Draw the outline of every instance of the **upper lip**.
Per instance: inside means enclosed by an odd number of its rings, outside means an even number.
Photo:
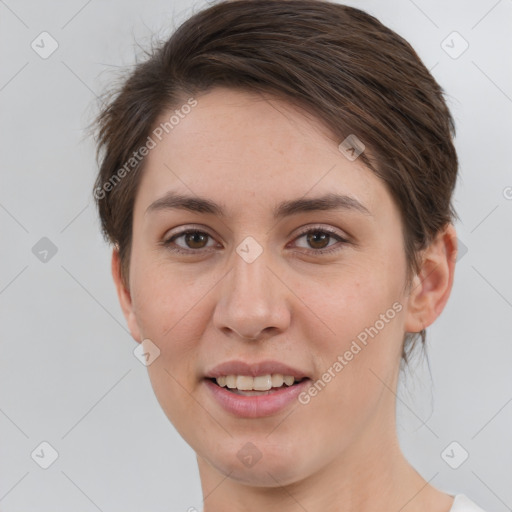
[[[280,374],[295,377],[296,380],[308,377],[306,373],[300,370],[284,364],[278,361],[270,360],[249,363],[239,360],[232,360],[220,364],[214,367],[205,374],[206,378],[214,378],[231,375],[243,375],[255,377],[263,375],[274,374]]]

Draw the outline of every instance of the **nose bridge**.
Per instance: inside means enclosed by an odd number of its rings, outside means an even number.
[[[214,322],[219,329],[226,331],[234,331],[240,336],[251,339],[257,339],[263,331],[268,331],[272,328],[279,330],[285,329],[289,321],[289,315],[285,295],[286,291],[268,268],[272,264],[270,254],[253,237],[246,237],[236,248],[232,258],[232,268],[223,284],[220,298],[216,306],[214,317]]]

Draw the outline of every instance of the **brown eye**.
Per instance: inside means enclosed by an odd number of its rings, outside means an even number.
[[[333,230],[329,228],[314,227],[304,231],[295,239],[295,247],[301,248],[303,252],[313,255],[323,255],[329,253],[333,253],[342,249],[349,241]]]
[[[163,241],[162,244],[167,248],[178,253],[188,254],[199,253],[203,249],[211,249],[215,243],[211,235],[205,232],[197,230],[187,230],[176,234],[168,239]]]
[[[321,231],[312,231],[307,234],[307,241],[310,246],[314,249],[323,249],[328,246],[330,240],[332,236],[331,234]]]
[[[209,236],[208,234],[200,232],[190,232],[186,234],[185,233],[184,238],[185,242],[189,248],[194,249],[200,249],[206,246]]]

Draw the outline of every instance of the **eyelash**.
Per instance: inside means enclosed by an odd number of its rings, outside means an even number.
[[[343,245],[348,244],[348,240],[342,237],[333,230],[325,227],[312,227],[299,233],[295,239],[296,240],[311,233],[318,233],[327,234],[336,239],[341,245],[335,243],[332,247],[325,249],[306,249],[305,252],[311,255],[325,255],[340,251]],[[202,230],[196,229],[188,229],[173,235],[168,239],[162,241],[161,244],[165,247],[173,252],[180,254],[189,254],[205,252],[205,249],[186,249],[171,246],[177,238],[190,234],[202,234],[207,236],[213,238],[210,234]]]

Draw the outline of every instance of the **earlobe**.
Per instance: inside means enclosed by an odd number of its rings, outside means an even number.
[[[123,281],[121,274],[121,263],[118,249],[113,249],[111,265],[112,276],[115,284],[120,305],[128,325],[131,334],[135,341],[141,342],[142,340],[134,311],[132,299],[130,292]]]
[[[452,289],[457,251],[457,241],[455,229],[451,223],[439,233],[435,239],[423,252],[422,263],[420,271],[414,278],[409,292],[407,312],[405,327],[406,332],[418,332],[432,324],[444,309]]]

